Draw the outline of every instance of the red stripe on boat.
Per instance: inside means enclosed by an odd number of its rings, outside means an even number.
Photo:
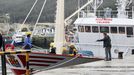
[[[45,59],[49,59],[62,60],[66,58],[58,58],[54,57],[42,56],[30,56],[30,58],[40,58]]]
[[[50,63],[57,63],[57,61],[53,61],[47,60],[30,60],[30,62],[39,62]]]
[[[37,66],[50,66],[47,64],[41,64],[31,63],[28,65]]]
[[[26,73],[26,70],[15,69],[11,69],[14,73],[16,75],[21,75]]]

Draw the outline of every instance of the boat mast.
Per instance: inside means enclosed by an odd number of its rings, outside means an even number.
[[[134,1],[132,4],[132,17],[134,20]]]
[[[58,54],[62,54],[62,48],[65,40],[65,36],[64,23],[64,0],[57,0],[57,5],[56,16],[56,20],[55,31],[54,42],[56,49],[56,53]]]

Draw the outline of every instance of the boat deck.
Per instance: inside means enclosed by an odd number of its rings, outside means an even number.
[[[132,56],[127,56],[123,59],[114,59],[111,61],[103,61],[105,60],[95,62],[82,64],[80,65],[72,66],[61,68],[51,70],[39,72],[33,75],[45,75],[43,74],[48,75],[134,75],[134,55],[130,55]]]

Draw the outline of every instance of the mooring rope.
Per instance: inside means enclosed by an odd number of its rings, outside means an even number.
[[[34,27],[31,37],[32,37],[36,27],[41,16],[45,5],[47,1],[48,0],[44,0],[44,2],[40,12],[35,24]]]
[[[21,26],[20,27],[20,31],[22,27],[25,23],[27,19],[31,13],[36,4],[37,4],[38,0],[35,0],[35,1],[33,5],[25,18]]]
[[[55,68],[65,64],[73,60],[74,60],[80,56],[81,55],[78,55],[76,56],[71,59],[61,63],[47,68],[45,69],[34,71],[33,74],[35,74],[35,73],[47,70]]]

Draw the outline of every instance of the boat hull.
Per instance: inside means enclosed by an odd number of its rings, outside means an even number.
[[[90,58],[82,57],[78,55],[78,56],[61,55],[53,54],[48,54],[41,52],[43,53],[32,52],[31,54],[30,52],[29,59],[29,65],[31,73],[33,73],[38,70],[39,71],[41,71],[53,69],[63,67],[74,65],[80,64],[84,63],[97,61],[102,60],[104,59],[98,58],[93,58],[95,57]],[[7,61],[10,66],[11,70],[17,75],[20,75],[25,74],[26,70],[25,67],[26,69],[26,57],[23,53],[23,55],[21,54],[16,54],[18,55],[14,55],[6,56]]]

